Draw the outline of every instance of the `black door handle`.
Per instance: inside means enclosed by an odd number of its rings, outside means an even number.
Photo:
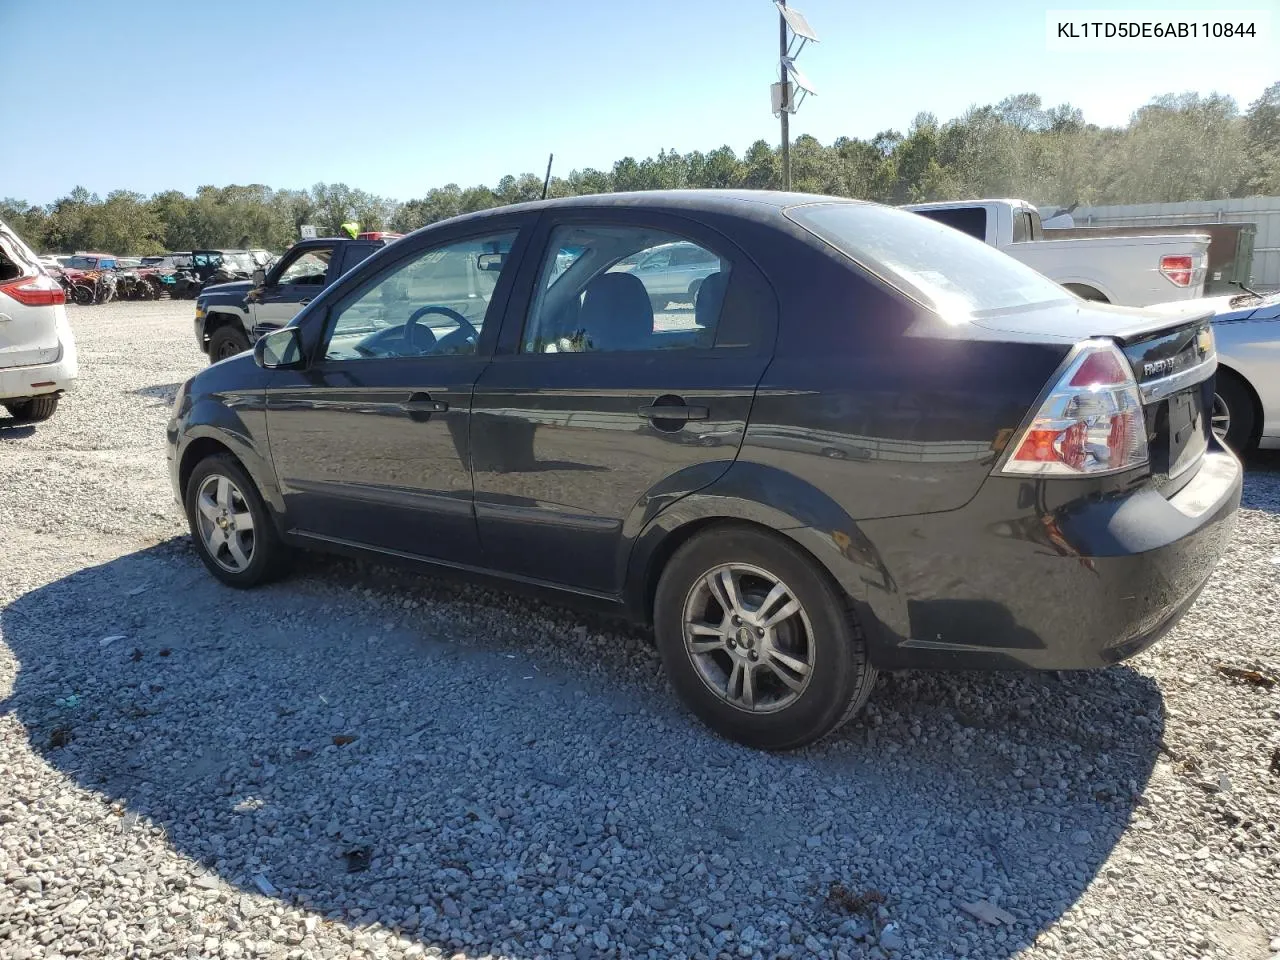
[[[400,404],[401,408],[415,421],[423,421],[429,419],[432,414],[446,412],[449,408],[447,402],[432,399],[428,393],[417,392],[411,395],[408,400]]]
[[[308,297],[299,301],[298,302],[300,306],[305,305],[310,303],[312,298]]]
[[[695,406],[680,404],[655,404],[639,407],[638,413],[640,417],[652,420],[675,421],[684,422],[706,420],[709,416],[709,409],[704,406]]]

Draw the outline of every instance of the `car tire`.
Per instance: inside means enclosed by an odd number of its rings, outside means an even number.
[[[727,738],[761,750],[785,750],[804,746],[829,734],[849,720],[867,701],[878,673],[868,660],[866,641],[846,597],[809,555],[776,534],[746,525],[723,524],[697,534],[675,552],[663,570],[655,597],[654,622],[656,642],[670,681],[683,702],[712,729]],[[726,569],[738,590],[741,626],[723,602],[730,598],[722,585],[718,600],[711,579],[723,584]],[[761,634],[755,625],[793,605],[797,609]],[[764,610],[760,602],[775,588],[783,592]],[[752,675],[750,709],[743,678]]]
[[[208,354],[211,364],[247,351],[250,347],[247,335],[235,326],[225,325],[216,329],[210,336],[208,346]]]
[[[48,420],[54,415],[59,403],[59,395],[47,395],[20,401],[8,402],[4,405],[11,415],[18,419],[29,422],[39,422]]]
[[[290,552],[277,531],[272,517],[253,481],[237,460],[229,454],[215,454],[199,462],[191,474],[184,492],[184,504],[194,545],[203,563],[216,578],[229,586],[246,589],[278,579],[289,569]],[[244,527],[244,515],[250,518],[251,528]],[[233,537],[239,552],[230,545]]]
[[[1216,376],[1211,423],[1216,433],[1220,433],[1220,427],[1225,423],[1225,437],[1221,437],[1226,446],[1239,454],[1249,453],[1256,442],[1255,427],[1256,417],[1254,396],[1246,383],[1233,373],[1220,369]]]

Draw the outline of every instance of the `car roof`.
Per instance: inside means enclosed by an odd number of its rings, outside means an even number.
[[[698,189],[694,190],[662,190],[609,193],[531,201],[473,212],[432,224],[422,229],[430,229],[442,225],[489,218],[506,214],[555,210],[560,211],[626,209],[678,213],[749,214],[757,217],[762,210],[772,209],[780,216],[785,209],[795,206],[816,203],[848,203],[863,204],[867,201],[816,194],[761,190],[730,190]]]

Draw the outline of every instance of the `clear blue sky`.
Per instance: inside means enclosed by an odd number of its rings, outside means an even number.
[[[672,148],[709,150],[726,143],[740,152],[759,137],[776,142],[779,126],[769,111],[768,88],[777,67],[777,13],[769,0],[225,0],[214,3],[117,4],[76,0],[0,0],[0,194],[43,204],[81,184],[96,192],[125,187],[145,193],[235,182],[291,187],[338,181],[404,200],[448,182],[493,184],[503,173],[541,172],[552,150],[557,173]],[[793,120],[792,130],[828,142],[842,135],[868,137],[885,128],[905,129],[918,111],[930,110],[944,120],[1015,92],[1037,92],[1050,104],[1071,101],[1094,123],[1120,124],[1155,93],[1216,89],[1247,105],[1280,76],[1274,45],[1263,55],[1189,57],[1167,52],[1138,57],[1046,51],[1044,10],[1070,6],[1063,0],[793,0],[823,40],[806,48],[799,61],[818,91]],[[1082,0],[1083,8],[1214,8],[1215,2]],[[1274,8],[1277,0],[1237,0],[1232,7]]]

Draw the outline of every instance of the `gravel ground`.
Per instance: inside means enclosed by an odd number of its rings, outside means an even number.
[[[881,678],[867,713],[835,738],[797,754],[764,756],[714,738],[676,704],[643,637],[523,598],[322,558],[306,560],[293,579],[248,596],[219,587],[196,561],[167,485],[161,436],[174,386],[201,366],[186,302],[72,309],[84,376],[53,421],[31,428],[0,419],[0,957],[557,957],[1268,958],[1280,947],[1280,689],[1223,675],[1220,664],[1280,677],[1280,456],[1252,462],[1236,540],[1199,602],[1170,637],[1125,667],[1063,675],[894,675]]]

